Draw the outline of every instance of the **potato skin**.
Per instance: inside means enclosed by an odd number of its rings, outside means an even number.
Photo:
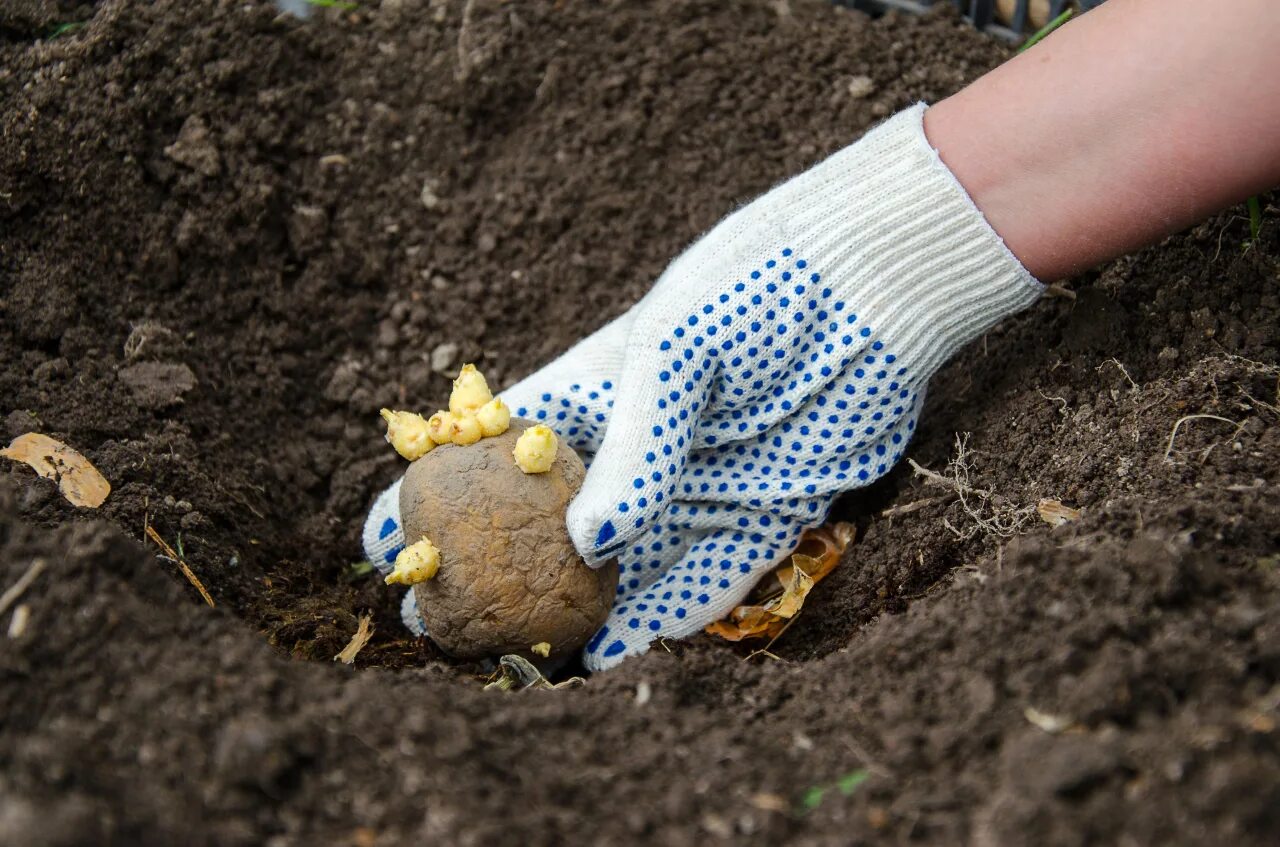
[[[427,536],[441,551],[441,564],[434,578],[413,587],[430,637],[446,652],[458,658],[476,659],[514,653],[537,659],[529,648],[543,641],[551,644],[550,659],[567,657],[582,647],[604,622],[613,601],[618,580],[616,561],[592,570],[579,557],[566,531],[565,509],[582,484],[586,469],[575,451],[562,443],[550,471],[527,475],[516,466],[512,453],[518,436],[534,423],[514,417],[507,432],[466,446],[442,445],[411,464],[400,492],[400,507],[407,545]]]

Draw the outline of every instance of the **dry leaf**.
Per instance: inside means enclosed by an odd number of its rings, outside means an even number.
[[[732,611],[729,617],[709,625],[704,629],[708,634],[715,635],[730,641],[739,641],[748,638],[765,636],[769,634],[770,623],[775,619],[759,607],[738,606]]]
[[[1056,527],[1068,522],[1077,521],[1081,516],[1081,511],[1067,506],[1056,500],[1050,499],[1041,499],[1037,505],[1037,510],[1041,519],[1052,527]]]
[[[333,660],[339,660],[348,665],[352,664],[359,653],[372,637],[373,629],[371,622],[371,615],[366,613],[359,618],[357,630],[342,651],[335,656]]]
[[[109,482],[84,456],[61,442],[42,434],[32,432],[17,436],[6,449],[0,450],[0,455],[27,464],[41,476],[55,481],[64,497],[74,505],[95,508],[99,507],[105,500],[111,489]]]
[[[764,607],[772,614],[787,619],[794,617],[800,610],[809,592],[814,585],[814,581],[800,566],[796,565],[791,570],[791,577],[781,597]]]
[[[814,582],[801,567],[785,566],[790,578],[780,594],[769,600],[762,606],[739,606],[732,611],[728,619],[711,624],[706,629],[709,633],[719,635],[727,640],[736,641],[746,638],[767,635],[771,637],[780,633],[785,623],[798,614]]]
[[[789,622],[799,613],[810,590],[839,563],[841,555],[854,539],[854,527],[846,522],[807,531],[790,558],[760,582],[747,598],[747,603],[732,610],[727,618],[707,626],[704,631],[731,641],[760,637],[777,637]]]

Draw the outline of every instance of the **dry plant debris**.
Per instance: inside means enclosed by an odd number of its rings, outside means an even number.
[[[27,570],[17,581],[0,596],[0,615],[4,614],[21,596],[47,566],[46,560],[42,558],[36,558]]]
[[[15,438],[8,447],[0,451],[0,455],[28,465],[41,476],[55,481],[64,497],[75,506],[97,508],[102,504],[111,491],[110,483],[82,454],[59,441],[39,433],[29,432]]]
[[[1037,505],[1037,512],[1043,521],[1053,528],[1069,522],[1073,522],[1080,519],[1082,512],[1066,505],[1057,500],[1045,498],[1039,501]]]
[[[837,523],[807,531],[791,556],[770,575],[765,577],[748,596],[746,603],[733,609],[727,618],[707,626],[704,631],[731,641],[738,641],[751,638],[777,638],[801,610],[809,591],[839,563],[841,556],[854,539],[856,529],[849,523]]]
[[[215,603],[212,597],[203,584],[184,560],[159,534],[149,523],[145,528],[145,534],[162,549],[167,559],[176,563],[190,583],[195,587],[209,607],[214,608]],[[181,547],[181,539],[179,535],[179,544]]]
[[[1035,511],[1033,507],[1012,505],[1004,496],[974,486],[971,481],[973,467],[968,446],[969,434],[956,434],[956,457],[950,461],[944,475],[925,468],[910,458],[906,460],[916,474],[932,484],[949,489],[959,500],[962,509],[974,524],[962,530],[956,527],[944,518],[943,525],[962,542],[982,533],[998,538],[1011,538],[1017,534]]]
[[[7,632],[8,639],[16,639],[22,637],[26,631],[31,617],[30,606],[24,603],[17,606],[14,610]]]
[[[373,633],[372,618],[370,614],[366,613],[359,618],[357,630],[343,650],[334,656],[334,660],[349,665],[353,663],[356,657],[372,637]]]
[[[503,655],[499,660],[499,668],[484,687],[484,690],[522,690],[532,688],[552,690],[577,687],[586,684],[582,677],[572,677],[559,683],[552,683],[528,660],[517,654]]]
[[[1058,734],[1071,728],[1075,725],[1075,721],[1068,717],[1043,712],[1028,705],[1023,712],[1024,716],[1028,722],[1045,732],[1051,734]]]
[[[1168,463],[1175,463],[1174,454],[1185,451],[1175,451],[1174,447],[1180,429],[1190,421],[1201,420],[1208,420],[1228,424],[1235,428],[1228,440],[1233,440],[1241,431],[1245,424],[1218,415],[1208,414],[1191,414],[1179,418],[1175,423],[1169,435],[1163,459]],[[1204,464],[1210,453],[1222,442],[1214,442],[1200,452],[1200,464]]]

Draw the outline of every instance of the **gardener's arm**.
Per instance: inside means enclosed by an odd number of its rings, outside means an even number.
[[[1280,3],[1273,0],[1111,0],[926,112],[926,135],[1007,245],[1035,277],[1046,282],[1072,274],[1162,238],[1246,197],[1280,183]]]

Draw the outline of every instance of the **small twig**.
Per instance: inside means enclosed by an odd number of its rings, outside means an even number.
[[[1248,392],[1242,389],[1237,386],[1242,396],[1255,406],[1270,412],[1275,415],[1280,416],[1280,407],[1274,404],[1258,399]]]
[[[788,661],[771,652],[766,648],[761,648],[751,652],[745,657],[741,661],[745,662],[753,658],[758,655],[762,655],[782,663],[786,664]]]
[[[949,498],[945,496],[936,496],[920,499],[904,505],[891,507],[884,510],[878,514],[878,518],[891,518],[898,517],[910,514],[920,510],[940,501]]]
[[[209,607],[214,608],[216,603],[195,574],[170,545],[165,542],[154,528],[148,524],[145,528],[146,534],[166,553],[167,557],[175,562],[189,581],[199,592]]]
[[[474,0],[466,0],[462,12],[461,22],[456,46],[458,63],[458,68],[455,74],[457,81],[465,83],[470,73],[470,61],[469,57],[471,21]]]
[[[926,597],[945,587],[946,583],[940,580],[931,585],[923,591],[908,595],[899,595],[898,599],[905,601],[912,601]]]
[[[798,611],[794,616],[790,618],[778,632],[770,640],[764,647],[754,650],[741,660],[745,662],[757,655],[764,655],[781,662],[787,662],[785,660],[770,651],[773,646],[799,617]]]
[[[1177,434],[1183,424],[1192,420],[1201,419],[1209,419],[1233,425],[1236,429],[1232,437],[1243,429],[1244,424],[1216,415],[1202,413],[1184,416],[1176,421],[1170,433],[1164,457],[1165,461],[1172,462],[1172,455]]]
[[[966,531],[961,531],[952,524],[948,518],[943,518],[943,526],[954,535],[958,539],[962,541],[966,541],[977,535],[980,530],[979,526],[972,526]]]
[[[788,620],[775,636],[765,645],[764,651],[769,651],[774,645],[798,619],[799,615],[797,611],[797,614]]]
[[[1170,397],[1171,391],[1165,390],[1163,394],[1158,398],[1146,404],[1135,412],[1135,417],[1140,417],[1148,411],[1161,403]]]
[[[45,568],[47,563],[43,558],[36,558],[24,574],[8,589],[0,597],[0,615],[4,614],[9,608],[30,586]]]

